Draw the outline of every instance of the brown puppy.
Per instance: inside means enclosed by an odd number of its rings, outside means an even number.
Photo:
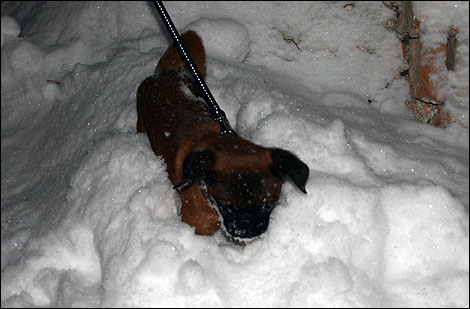
[[[279,198],[284,176],[289,175],[300,190],[305,193],[305,185],[309,172],[308,167],[293,154],[284,150],[259,146],[232,134],[220,134],[220,123],[212,119],[209,109],[199,95],[199,91],[190,76],[184,73],[184,65],[172,44],[164,54],[158,63],[155,74],[144,80],[139,87],[137,95],[137,132],[147,132],[153,150],[157,156],[162,156],[166,164],[169,177],[181,195],[182,203],[181,213],[183,221],[196,228],[196,234],[211,235],[216,231],[220,220],[224,230],[232,237],[238,239],[249,239],[260,235],[267,229],[271,211]],[[205,51],[200,37],[193,31],[183,33],[182,38],[203,77],[205,76]]]

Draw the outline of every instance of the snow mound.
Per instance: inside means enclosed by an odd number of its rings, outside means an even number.
[[[1,16],[1,45],[3,48],[4,42],[8,37],[17,37],[20,33],[20,26],[14,18],[9,16]]]
[[[186,26],[186,30],[194,30],[201,36],[207,55],[221,60],[242,62],[246,57],[250,50],[250,38],[247,29],[239,22],[229,18],[213,19],[202,18],[193,22]]]

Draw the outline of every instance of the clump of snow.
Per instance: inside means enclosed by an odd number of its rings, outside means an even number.
[[[20,26],[15,19],[9,16],[2,16],[1,21],[1,46],[3,47],[4,42],[7,38],[12,37],[17,37],[20,33]]]
[[[469,31],[468,27],[461,27],[464,25],[460,21],[468,22],[469,18],[468,14],[466,14],[466,3],[461,1],[449,1],[437,3],[432,3],[428,1],[419,1],[413,4],[413,10],[415,15],[421,23],[421,27],[420,37],[424,43],[428,46],[438,47],[442,43],[446,44],[449,28],[453,27],[457,27],[462,34],[461,40],[462,39],[468,38]]]
[[[195,31],[200,35],[204,45],[206,53],[209,57],[213,57],[224,61],[236,61],[240,62],[245,59],[250,50],[250,41],[248,32],[244,26],[235,20],[226,18],[217,19],[213,20],[205,18],[201,18],[193,22],[186,26],[186,30],[191,30]]]
[[[169,2],[166,6],[180,32],[195,26],[205,42],[207,51],[207,84],[238,134],[264,146],[281,147],[297,154],[311,168],[305,196],[290,181],[284,185],[280,202],[273,211],[268,231],[260,238],[243,246],[228,241],[220,230],[212,236],[198,236],[190,226],[182,222],[178,213],[181,201],[168,178],[164,162],[153,154],[146,136],[136,132],[135,94],[140,83],[154,71],[156,63],[170,42],[151,4],[135,2],[2,2],[1,208],[2,214],[1,307],[35,306],[50,307],[353,307],[469,307],[469,234],[468,31],[460,31],[457,70],[449,73],[446,106],[463,116],[445,130],[417,122],[405,104],[410,92],[407,80],[396,76],[402,63],[396,34],[385,29],[385,22],[395,14],[380,2],[357,2],[351,10],[344,10],[345,2],[209,2]],[[445,20],[428,28],[444,34],[449,23],[468,30],[468,16],[468,2],[455,2],[460,11],[442,10],[443,3],[418,3],[416,11],[427,15],[426,21]]]

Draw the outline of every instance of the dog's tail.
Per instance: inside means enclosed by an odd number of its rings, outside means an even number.
[[[203,44],[201,39],[197,33],[193,31],[189,30],[182,34],[181,37],[185,44],[203,78],[205,78],[206,69],[205,56],[205,52]],[[174,70],[179,71],[183,69],[184,64],[174,46],[173,43],[166,51],[160,60],[157,66],[157,70]]]

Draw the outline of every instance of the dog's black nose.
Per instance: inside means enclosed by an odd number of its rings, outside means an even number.
[[[232,236],[236,238],[250,239],[258,236],[265,232],[267,229],[269,221],[269,217],[260,216],[248,213],[242,213],[242,214],[228,218],[224,218],[224,225],[227,232]]]

